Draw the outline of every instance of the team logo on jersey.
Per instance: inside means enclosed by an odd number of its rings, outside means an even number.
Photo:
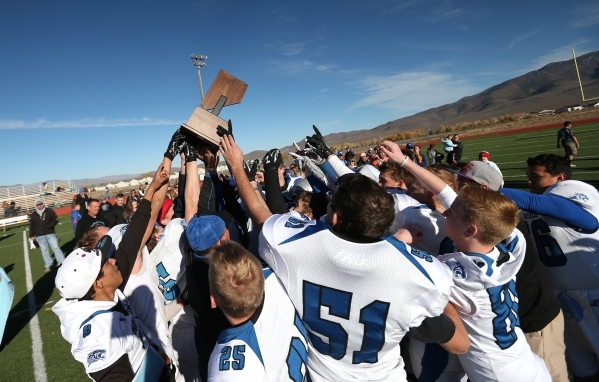
[[[411,254],[415,256],[425,260],[428,262],[432,262],[433,261],[431,255],[424,251],[419,250],[415,248],[412,248],[411,250]]]
[[[96,350],[90,353],[89,352],[87,359],[88,363],[88,367],[95,362],[105,360],[106,354],[106,350]]]
[[[290,217],[287,222],[286,221],[285,227],[290,228],[300,228],[304,227],[305,222],[294,217]]]
[[[120,234],[123,235],[124,235],[128,227],[128,225],[123,226],[120,230]]]
[[[452,272],[453,272],[454,278],[459,279],[465,279],[466,275],[465,269],[464,268],[459,262],[455,261],[449,261],[445,263]]]
[[[584,202],[588,202],[589,198],[584,194],[580,193],[577,193],[568,199],[573,200],[579,200]]]

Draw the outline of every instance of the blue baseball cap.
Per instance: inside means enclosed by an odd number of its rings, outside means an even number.
[[[412,149],[414,148],[414,144],[410,142],[408,144],[407,142],[406,148],[408,149]]]
[[[226,211],[219,211],[215,214],[210,214],[198,216],[194,216],[189,222],[187,226],[186,233],[187,239],[190,246],[193,250],[199,252],[210,248],[216,244],[223,235],[228,225],[231,221],[231,215]]]

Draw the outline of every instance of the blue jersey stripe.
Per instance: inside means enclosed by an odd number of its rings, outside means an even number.
[[[412,263],[417,269],[421,271],[423,275],[427,278],[434,284],[433,280],[419,262],[415,259],[413,255],[407,251],[406,244],[402,242],[393,236],[389,236],[384,240],[392,245]]]

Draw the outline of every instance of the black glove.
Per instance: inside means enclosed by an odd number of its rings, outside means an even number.
[[[283,162],[281,154],[279,150],[277,149],[272,149],[266,153],[263,159],[263,162],[266,170],[278,169],[279,167]]]
[[[187,136],[185,140],[185,144],[186,143],[183,147],[185,158],[186,163],[189,162],[196,161],[197,159],[197,148],[200,143],[200,139],[195,136]]]
[[[180,128],[175,131],[172,137],[164,154],[164,157],[169,159],[172,161],[177,154],[181,151],[181,148],[187,136],[182,132]]]
[[[225,135],[231,135],[231,137],[233,137],[233,133],[232,132],[233,128],[232,127],[232,123],[230,119],[228,121],[228,129],[226,129],[219,125],[218,127],[217,125],[217,132],[218,136],[222,137]]]
[[[259,162],[259,160],[257,159],[253,161],[244,161],[243,164],[244,169],[247,176],[250,181],[254,181]]]
[[[316,154],[322,158],[326,160],[329,156],[334,154],[332,150],[328,146],[324,138],[316,126],[312,125],[315,132],[311,137],[306,137],[307,144],[311,146],[311,150]]]

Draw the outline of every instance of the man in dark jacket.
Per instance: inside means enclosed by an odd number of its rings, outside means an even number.
[[[75,233],[75,241],[77,242],[83,237],[84,233],[96,223],[100,223],[105,224],[99,217],[100,204],[99,200],[95,199],[90,199],[87,204],[88,204],[87,211],[83,212],[82,216],[77,225]]]
[[[458,163],[462,162],[463,143],[462,143],[458,134],[455,134],[452,141],[456,146],[455,145],[453,149],[454,157],[454,161]]]
[[[75,199],[76,203],[80,205],[80,210],[84,212],[87,208],[87,203],[89,202],[90,198],[85,192],[86,191],[82,188],[79,189],[79,194],[77,194]]]
[[[51,208],[47,208],[42,200],[40,199],[35,201],[35,211],[30,214],[30,241],[36,240],[41,250],[45,265],[45,273],[50,272],[53,265],[53,261],[50,255],[49,248],[50,247],[54,253],[58,266],[61,265],[65,258],[58,244],[58,240],[55,233],[55,227],[58,223],[58,218],[56,214]]]
[[[114,205],[110,209],[103,217],[108,227],[113,227],[120,224],[126,224],[123,214],[126,208],[124,194],[120,193],[116,195],[116,200]]]

